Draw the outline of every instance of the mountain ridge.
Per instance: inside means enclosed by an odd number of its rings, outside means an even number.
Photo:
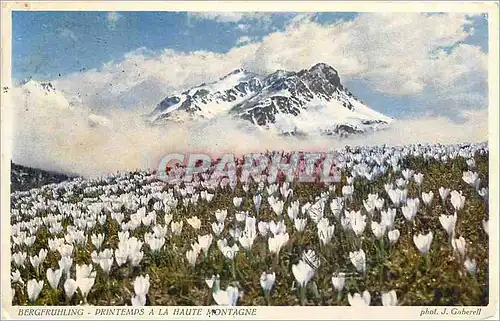
[[[53,171],[18,164],[11,161],[11,172],[10,176],[11,192],[22,191],[26,191],[34,188],[38,188],[47,184],[58,183],[78,177],[76,174],[72,174]]]
[[[215,118],[225,114],[248,121],[257,127],[274,130],[281,134],[295,134],[317,132],[324,134],[349,134],[378,130],[392,122],[392,119],[369,108],[342,84],[337,71],[332,67],[324,63],[317,63],[310,68],[297,71],[278,70],[267,75],[261,75],[239,68],[210,83],[204,83],[177,94],[170,95],[160,102],[147,117],[150,123],[159,124],[171,121],[183,123],[190,120]]]

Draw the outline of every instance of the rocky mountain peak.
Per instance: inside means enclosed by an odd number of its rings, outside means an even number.
[[[305,132],[320,130],[328,133],[349,132],[362,132],[366,129],[378,128],[380,124],[388,124],[391,119],[367,107],[343,86],[337,71],[331,66],[325,63],[318,63],[307,69],[296,71],[277,70],[265,76],[258,75],[241,68],[235,70],[214,82],[197,86],[178,94],[166,97],[148,117],[151,122],[156,123],[167,121],[181,121],[197,119],[209,119],[226,115],[246,120],[258,127],[271,128],[279,127],[282,132],[282,127],[288,127],[285,131],[289,135],[290,128],[295,133],[303,128]]]

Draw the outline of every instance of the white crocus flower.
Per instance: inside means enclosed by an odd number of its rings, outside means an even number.
[[[105,274],[108,275],[110,271],[113,264],[113,258],[101,258],[99,261],[99,265]]]
[[[218,290],[213,292],[213,297],[218,306],[235,306],[239,297],[239,292],[238,288],[231,286],[227,286],[226,290],[222,290],[218,289]]]
[[[244,249],[248,251],[251,250],[252,246],[254,242],[255,238],[256,235],[251,233],[243,233],[243,235],[239,237],[238,241]]]
[[[337,292],[339,292],[343,290],[345,283],[345,273],[339,273],[339,274],[332,276],[331,280],[334,288]]]
[[[477,172],[468,171],[464,172],[462,178],[464,182],[465,182],[472,187],[473,187],[477,190],[479,189],[479,185],[481,180],[479,177],[479,175]]]
[[[244,222],[246,219],[248,214],[246,213],[248,212],[244,212],[242,211],[240,212],[236,212],[235,214],[235,218],[237,222]]]
[[[396,229],[393,230],[388,232],[388,237],[391,244],[392,244],[396,243],[400,236],[400,231]]]
[[[358,251],[350,252],[349,255],[351,262],[355,267],[358,272],[363,273],[366,271],[366,257],[365,253],[362,248]]]
[[[434,196],[433,192],[431,191],[427,193],[423,192],[422,193],[422,199],[425,205],[425,206],[429,207],[432,203]]]
[[[369,306],[371,302],[371,296],[369,292],[365,290],[362,295],[358,293],[356,293],[352,296],[349,292],[348,295],[348,301],[350,306],[358,307],[362,307]]]
[[[300,232],[304,231],[305,228],[307,223],[307,219],[303,219],[296,217],[294,220],[294,226],[297,231]]]
[[[273,273],[269,273],[263,272],[261,275],[260,280],[260,284],[264,292],[270,292],[274,284],[276,276],[274,272]]]
[[[488,225],[489,221],[488,220],[484,220],[483,219],[482,224],[483,229],[488,236],[489,234],[489,223]]]
[[[384,237],[386,229],[384,222],[379,223],[374,221],[372,221],[371,224],[372,231],[374,235],[377,239],[380,239]]]
[[[146,304],[146,297],[142,295],[132,295],[131,300],[132,307],[133,306],[145,306]]]
[[[66,257],[64,256],[71,257],[73,254],[74,246],[71,244],[65,244],[67,243],[63,244],[58,248],[58,252],[60,253],[61,257]]]
[[[387,209],[387,211],[381,211],[381,224],[384,224],[388,230],[392,230],[394,226],[394,224],[396,213],[396,209],[390,208],[391,209]]]
[[[398,302],[397,295],[395,291],[396,290],[392,290],[388,292],[382,292],[381,297],[383,306],[397,306]]]
[[[305,287],[307,285],[314,275],[315,271],[315,269],[308,264],[302,260],[301,260],[296,264],[292,265],[292,272],[294,276],[296,281],[298,282],[301,287]]]
[[[172,220],[171,225],[171,230],[172,234],[176,236],[181,235],[183,226],[183,221],[177,222],[173,222]]]
[[[195,266],[196,264],[197,259],[199,252],[194,249],[186,251],[186,257],[188,262],[191,266]]]
[[[407,205],[402,207],[402,212],[406,220],[412,222],[419,209],[419,200],[418,198],[416,199],[408,199],[407,201]]]
[[[186,219],[187,222],[193,229],[198,230],[201,228],[201,221],[197,216],[193,216],[193,217]]]
[[[42,262],[41,261],[39,257],[40,256],[34,255],[36,256],[30,256],[29,258],[30,262],[34,269],[37,269]]]
[[[414,174],[414,180],[419,187],[422,184],[424,176],[422,173],[416,173],[418,174]]]
[[[287,209],[287,214],[291,221],[294,221],[297,217],[299,213],[300,210],[298,201],[295,201],[291,203]]]
[[[233,200],[233,205],[237,208],[239,208],[241,206],[243,199],[242,197],[234,197]]]
[[[457,219],[457,216],[456,211],[454,215],[443,215],[445,214],[440,215],[439,220],[442,226],[450,237],[453,237],[455,233],[455,227]]]
[[[463,209],[465,202],[465,196],[463,196],[461,192],[458,192],[454,190],[454,191],[451,192],[451,202],[456,211],[461,211],[459,210]]]
[[[18,283],[24,284],[24,282],[21,277],[20,271],[17,268],[15,271],[11,272],[11,282],[14,283],[20,282]]]
[[[49,284],[53,289],[57,289],[61,278],[62,276],[63,271],[61,268],[56,270],[54,270],[50,268],[48,268],[46,274],[47,279]]]
[[[73,263],[73,259],[71,257],[67,256],[63,256],[58,262],[59,267],[63,270],[65,276],[68,277],[70,273],[70,269],[71,269]]]
[[[76,291],[77,287],[77,283],[75,280],[68,278],[64,283],[64,288],[65,294],[69,300],[70,299],[71,299]]]
[[[467,271],[468,272],[472,275],[474,275],[476,273],[477,265],[476,260],[474,259],[467,258],[464,262],[464,266]]]
[[[364,232],[366,225],[366,215],[361,215],[361,211],[351,211],[349,214],[349,220],[351,228],[357,236],[360,236]]]
[[[284,222],[285,221],[274,222],[276,221],[270,221],[268,227],[269,225],[269,229],[273,235],[282,234],[286,232],[286,226]]]
[[[92,243],[97,250],[99,250],[101,247],[103,243],[104,239],[104,234],[93,234],[91,237],[91,239]]]
[[[451,191],[450,189],[442,187],[439,188],[439,193],[441,198],[443,202],[446,201],[446,200],[449,195]]]
[[[239,246],[238,248],[237,244],[233,244],[233,246],[224,246],[221,250],[221,251],[226,258],[230,260],[234,260],[238,251],[239,251]]]
[[[259,194],[253,196],[253,200],[255,208],[257,215],[259,212],[260,207],[262,199],[262,196]]]
[[[283,246],[288,242],[289,238],[288,232],[283,234],[278,234],[272,237],[268,237],[268,247],[270,252],[273,253],[279,254],[280,251]]]
[[[25,259],[26,261],[27,253],[25,252],[18,252],[13,254],[12,255],[12,259],[14,262],[16,266],[20,267],[24,267]]]
[[[280,200],[278,202],[278,200],[274,202],[271,205],[272,210],[277,214],[275,215],[281,216],[281,215],[283,211],[284,201]]]
[[[213,241],[213,237],[211,234],[207,234],[205,235],[199,235],[198,238],[198,243],[201,249],[206,255]]]
[[[428,252],[431,246],[433,238],[433,234],[434,233],[430,232],[429,233],[424,235],[422,234],[414,235],[413,237],[414,243],[418,249],[422,254],[424,254]]]
[[[222,232],[224,228],[224,224],[223,222],[217,223],[219,222],[213,222],[211,226],[213,231],[216,236],[219,236]]]
[[[451,241],[454,252],[459,254],[461,258],[464,258],[465,256],[466,241],[461,235],[460,237],[456,239],[452,239]]]
[[[173,214],[168,213],[164,215],[164,225],[167,226],[170,224],[173,218]]]
[[[77,286],[80,290],[83,297],[84,297],[84,301],[86,301],[86,298],[93,286],[95,281],[95,277],[80,277],[82,278],[77,278],[76,283],[77,281]]]
[[[326,224],[318,224],[317,226],[318,234],[321,244],[326,245],[330,243],[334,235],[335,227],[333,224],[331,226],[327,221]]]
[[[44,284],[43,280],[38,281],[35,279],[29,279],[27,283],[27,289],[28,299],[32,302],[36,301],[42,289]]]
[[[205,281],[207,285],[211,290],[212,288],[212,292],[217,291],[220,289],[220,278],[219,274],[215,275],[212,275],[211,279],[205,279]]]
[[[134,281],[133,285],[135,294],[138,295],[146,296],[148,294],[150,285],[150,279],[148,274],[145,275],[147,276],[138,276]]]
[[[227,216],[227,210],[223,210],[218,209],[215,213],[216,219],[219,223],[224,223],[225,220]]]
[[[350,185],[347,185],[342,187],[342,194],[345,198],[350,199],[351,199],[354,192],[354,186]]]

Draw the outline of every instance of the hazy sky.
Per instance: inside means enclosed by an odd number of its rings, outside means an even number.
[[[395,118],[404,118],[435,115],[451,117],[461,110],[486,108],[487,98],[487,47],[488,43],[487,18],[481,13],[474,15],[452,14],[424,14],[326,13],[308,14],[286,13],[253,13],[119,12],[13,12],[13,76],[16,82],[29,78],[53,81],[58,89],[70,95],[80,96],[90,108],[104,112],[110,108],[135,108],[150,111],[165,96],[206,81],[214,80],[240,66],[264,74],[278,69],[297,70],[309,67],[318,62],[326,62],[338,70],[342,81],[351,91],[373,108]]]

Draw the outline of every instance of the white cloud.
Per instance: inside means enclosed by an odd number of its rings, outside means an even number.
[[[189,17],[200,20],[213,20],[222,23],[226,23],[230,22],[235,23],[245,20],[247,21],[254,20],[267,20],[269,15],[269,14],[265,13],[255,12],[219,12],[207,11],[205,12],[192,12],[188,13]]]
[[[220,23],[231,23],[236,24],[236,29],[241,32],[247,32],[250,30],[274,30],[275,26],[273,24],[273,13],[261,12],[188,12],[188,19],[199,20],[211,20]]]
[[[194,13],[189,13],[189,16],[195,18],[195,19],[206,20],[215,20],[215,21],[223,23],[228,22],[238,22],[243,19],[245,13],[231,12],[192,12]]]
[[[150,112],[155,105],[166,96],[183,89],[191,87],[207,81],[213,81],[227,73],[242,66],[244,62],[256,50],[250,45],[235,48],[224,54],[201,51],[182,53],[168,49],[158,53],[151,52],[143,48],[127,54],[124,60],[119,62],[109,62],[99,69],[94,69],[81,73],[76,73],[54,80],[55,87],[71,95],[75,95],[84,93],[83,104],[98,110],[105,111],[118,108],[142,107],[143,112]],[[127,96],[134,99],[126,99]]]
[[[247,24],[243,24],[241,23],[237,25],[237,27],[239,30],[244,31],[248,30],[250,26]]]
[[[311,22],[315,20],[317,16],[317,13],[305,12],[307,13],[301,13],[297,14],[291,19],[287,22],[287,25],[290,26],[299,26],[299,25],[307,22]]]
[[[57,80],[57,86],[69,93],[85,93],[84,103],[98,109],[106,110],[112,107],[142,107],[144,112],[149,112],[165,96],[201,83],[215,80],[240,66],[259,73],[268,73],[277,69],[298,70],[309,67],[318,62],[326,62],[338,70],[342,80],[363,79],[375,90],[388,95],[415,97],[426,97],[427,101],[418,112],[422,115],[434,111],[441,114],[457,108],[484,107],[486,102],[484,89],[487,79],[487,55],[477,47],[462,43],[474,30],[463,30],[471,24],[465,14],[441,14],[429,15],[414,13],[365,13],[353,20],[324,25],[313,22],[310,15],[301,16],[284,31],[271,33],[260,41],[244,44],[248,37],[240,37],[237,47],[226,53],[198,51],[186,53],[168,49],[161,52],[151,52],[143,48],[127,54],[122,61],[106,63],[102,68],[74,74]],[[202,17],[230,21],[241,21],[248,13],[203,13]]]
[[[319,61],[323,61],[335,67],[344,78],[365,77],[377,91],[397,95],[417,94],[423,91],[427,85],[449,85],[454,83],[461,74],[477,72],[485,74],[486,56],[478,48],[459,44],[472,33],[464,31],[464,27],[470,24],[465,15],[448,14],[427,16],[422,14],[377,14],[371,13],[361,15],[353,21],[324,26],[313,22],[308,22],[293,26],[284,32],[273,33],[263,40],[262,44],[255,56],[254,67],[261,69],[298,69],[305,68]],[[442,47],[456,46],[451,53],[444,53]]]
[[[484,141],[488,139],[488,110],[473,111],[463,114],[463,123],[457,124],[444,117],[429,117],[395,122],[390,129],[365,136],[359,136],[341,140],[334,140],[330,137],[316,137],[302,138],[277,136],[265,131],[248,132],[244,126],[248,122],[221,118],[213,122],[203,122],[187,124],[174,124],[164,127],[148,127],[133,113],[118,110],[105,119],[82,109],[68,107],[68,102],[57,95],[46,95],[43,91],[33,87],[29,96],[17,87],[6,96],[6,104],[13,117],[13,137],[14,147],[12,151],[13,162],[45,169],[75,173],[87,176],[101,175],[119,170],[131,170],[139,168],[157,168],[161,157],[174,150],[179,153],[196,151],[218,155],[229,152],[238,154],[268,150],[299,150],[315,152],[344,147],[346,145],[377,145],[381,144],[400,145],[415,143],[450,143]]]
[[[62,28],[59,33],[61,37],[66,38],[68,38],[74,41],[77,41],[78,39],[75,33],[71,30],[67,28]]]
[[[253,39],[248,36],[243,36],[239,38],[238,38],[236,42],[237,45],[243,45],[251,42],[252,40]]]
[[[122,19],[123,16],[120,14],[116,12],[108,12],[106,16],[107,22],[108,20],[108,25],[110,28],[114,28],[120,19]]]

